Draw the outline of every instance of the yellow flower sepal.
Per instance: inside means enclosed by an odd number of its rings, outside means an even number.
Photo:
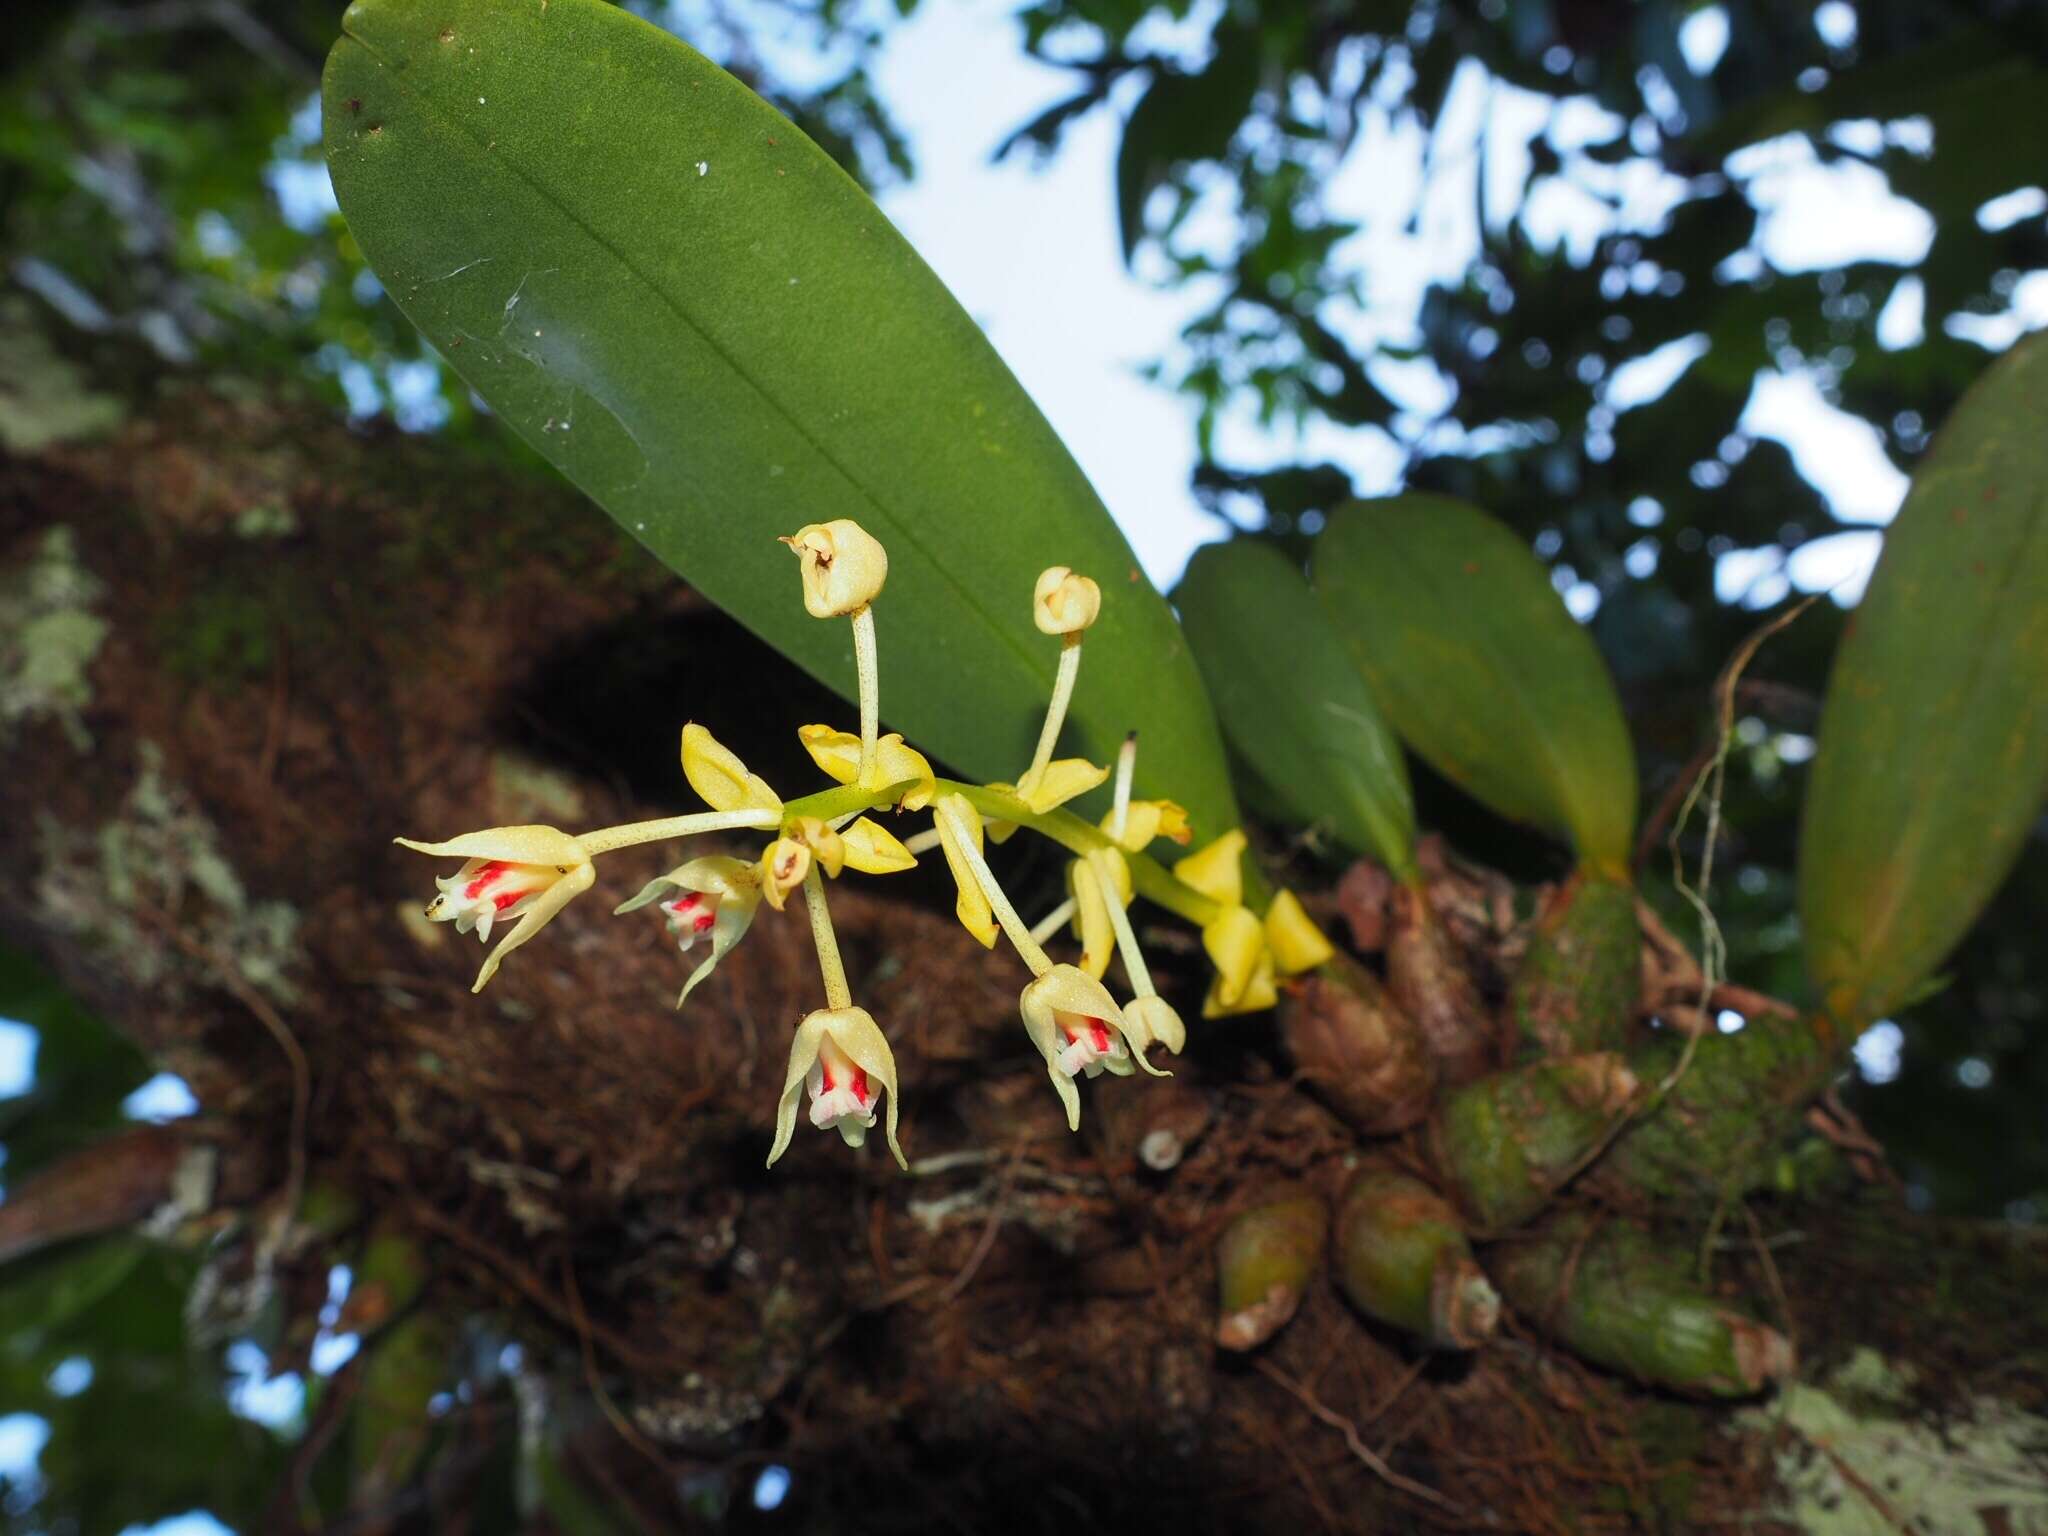
[[[1222,992],[1224,977],[1219,973],[1213,980],[1204,1002],[1202,1015],[1205,1019],[1257,1012],[1274,1007],[1279,1000],[1271,951],[1262,949],[1244,990],[1234,1002],[1224,1002]]]
[[[770,811],[779,815],[783,808],[781,799],[763,779],[750,773],[738,756],[718,742],[706,728],[690,722],[682,732],[681,759],[685,777],[699,796],[716,810],[727,811],[746,809]]]
[[[771,842],[763,852],[759,861],[762,893],[774,910],[784,910],[788,894],[801,885],[811,865],[813,854],[809,846],[801,841],[786,837],[780,837]]]
[[[1248,842],[1241,829],[1232,829],[1174,864],[1173,872],[1180,881],[1225,907],[1235,907],[1242,903],[1243,881],[1241,859]]]
[[[859,1006],[816,1010],[806,1016],[797,1028],[777,1115],[776,1135],[767,1161],[770,1167],[784,1154],[793,1136],[799,1101],[808,1074],[819,1056],[826,1036],[873,1080],[886,1094],[885,1132],[889,1147],[900,1167],[909,1168],[897,1138],[899,1096],[896,1069],[888,1042],[873,1017]]]
[[[508,954],[531,938],[571,901],[594,883],[595,870],[581,844],[570,835],[546,825],[520,825],[480,830],[433,844],[398,837],[394,842],[430,856],[493,861],[530,868],[545,882],[532,905],[519,915],[513,927],[488,954],[471,989],[478,993],[491,980]]]
[[[1180,1054],[1185,1044],[1186,1034],[1185,1026],[1178,1013],[1165,998],[1155,994],[1133,999],[1122,1007],[1125,1036],[1135,1050],[1142,1052],[1155,1042],[1166,1047],[1173,1054]]]
[[[1266,947],[1263,926],[1256,914],[1241,906],[1230,906],[1201,930],[1203,946],[1218,974],[1214,995],[1227,1005],[1237,1004],[1250,984],[1261,959],[1265,957],[1270,971],[1270,957]]]
[[[1036,776],[1028,775],[1015,792],[1035,813],[1043,814],[1095,788],[1107,780],[1110,770],[1078,758],[1053,760]]]
[[[899,733],[878,736],[874,783],[862,787],[876,789],[908,780],[916,781],[913,788],[898,801],[902,809],[915,811],[929,806],[937,789],[934,771],[924,755],[907,746]],[[861,745],[860,736],[820,724],[811,724],[798,729],[799,740],[818,768],[840,784],[853,784],[859,776]]]
[[[1114,946],[1114,933],[1099,875],[1089,862],[1078,859],[1070,862],[1067,873],[1068,890],[1075,903],[1073,928],[1082,945],[1079,967],[1091,978],[1098,980],[1105,974]]]
[[[843,847],[845,864],[863,873],[879,875],[900,872],[915,867],[917,860],[904,844],[879,824],[864,815],[842,831],[840,836]]]
[[[1291,891],[1283,888],[1276,895],[1265,918],[1264,927],[1267,946],[1272,953],[1277,970],[1284,975],[1292,975],[1311,970],[1329,961],[1336,953],[1334,947],[1306,912],[1299,900]]]
[[[846,863],[847,853],[842,836],[821,818],[807,816],[796,818],[784,835],[801,843],[809,849],[818,866],[826,876],[836,879]],[[798,871],[799,880],[803,871]]]
[[[802,589],[807,612],[821,619],[849,616],[876,599],[885,584],[888,567],[886,552],[880,542],[850,519],[837,519],[821,524],[808,525],[782,540],[800,558]]]
[[[966,826],[976,852],[983,848],[983,831],[980,816],[970,802],[960,795],[946,795],[934,804],[934,819],[949,868],[957,884],[956,915],[970,934],[986,948],[994,948],[998,931],[991,904],[974,871],[963,854],[955,817]]]
[[[1161,836],[1185,846],[1192,836],[1185,809],[1175,802],[1168,800],[1133,800],[1128,804],[1124,832],[1117,840],[1122,849],[1133,852],[1142,851]],[[1106,833],[1111,833],[1115,814],[1113,810],[1104,815],[1098,826]]]

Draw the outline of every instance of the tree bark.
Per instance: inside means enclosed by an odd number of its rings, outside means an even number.
[[[428,1450],[428,1400],[458,1377],[450,1319],[479,1315],[526,1346],[524,1377],[545,1387],[568,1484],[655,1529],[682,1522],[688,1476],[739,1502],[769,1460],[793,1467],[798,1501],[846,1529],[1202,1529],[1707,1530],[1772,1509],[1789,1436],[1628,1378],[1633,1344],[1603,1344],[1590,1366],[1544,1331],[1592,1273],[1577,1264],[1603,1227],[1669,1290],[1716,1299],[1798,1351],[1804,1380],[1823,1381],[1862,1345],[1919,1371],[1921,1416],[1957,1414],[1994,1371],[1999,1397],[2037,1408],[2047,1394],[2044,1247],[2008,1232],[1907,1217],[1886,1192],[1837,1181],[1819,1201],[1773,1195],[1708,1214],[1677,1192],[1686,1143],[1659,1131],[1634,1202],[1571,1186],[1569,1220],[1497,1237],[1507,1307],[1476,1349],[1439,1352],[1348,1305],[1325,1271],[1251,1358],[1218,1352],[1217,1239],[1281,1185],[1336,1205],[1366,1149],[1408,1179],[1429,1172],[1428,1127],[1377,1138],[1355,1132],[1297,1079],[1267,1021],[1197,1026],[1173,1084],[1099,1080],[1071,1137],[1015,1014],[1023,969],[960,931],[941,870],[831,890],[856,994],[895,1043],[912,1173],[807,1130],[772,1175],[762,1172],[791,1026],[820,1000],[802,918],[767,912],[680,1017],[671,1006],[685,970],[658,921],[608,915],[676,852],[624,855],[478,998],[468,991],[481,951],[415,917],[442,868],[390,843],[527,820],[588,827],[690,808],[674,753],[681,724],[701,720],[775,785],[809,783],[795,728],[848,712],[660,571],[566,490],[432,442],[351,432],[300,411],[191,394],[124,428],[117,441],[0,465],[0,591],[38,562],[69,562],[63,605],[100,625],[76,690],[14,691],[0,727],[0,925],[194,1090],[205,1116],[173,1137],[232,1148],[236,1174],[212,1195],[249,1217],[243,1239],[315,1305],[328,1266],[353,1264],[365,1353],[345,1370],[321,1450],[351,1463],[349,1519],[397,1527],[466,1488],[462,1447]],[[1192,943],[1160,984],[1193,1019],[1202,984]],[[1023,863],[1016,891],[1050,906],[1059,870]],[[104,1227],[142,1215],[134,1177],[105,1202]],[[281,1497],[273,1522],[294,1529],[303,1507]]]

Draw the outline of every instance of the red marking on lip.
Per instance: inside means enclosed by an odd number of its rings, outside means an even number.
[[[869,1087],[867,1075],[864,1068],[855,1066],[851,1086],[851,1090],[856,1102],[864,1106],[868,1103],[872,1095]]]
[[[1110,1049],[1110,1037],[1106,1022],[1099,1019],[1092,1018],[1088,1020],[1091,1041],[1096,1051],[1100,1054],[1107,1055]]]
[[[465,896],[470,899],[477,899],[487,889],[504,875],[508,867],[505,861],[489,861],[479,868],[465,889]]]
[[[701,934],[711,929],[714,925],[715,919],[712,913],[705,911],[698,914],[693,921],[693,931]]]
[[[498,894],[491,899],[496,912],[502,913],[532,893],[525,891],[512,891]]]

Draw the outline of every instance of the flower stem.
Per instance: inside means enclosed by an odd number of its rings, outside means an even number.
[[[781,825],[788,828],[800,817],[809,817],[836,823],[840,818],[891,804],[910,788],[914,781],[904,780],[891,785],[870,789],[853,783],[818,792],[784,804]]]
[[[576,840],[590,856],[594,856],[626,847],[684,837],[706,832],[744,828],[764,830],[775,828],[784,819],[781,811],[754,808],[740,810],[707,812],[643,822],[617,825],[578,835]]]
[[[850,1007],[852,1001],[817,862],[813,859],[806,873],[803,887],[828,1008],[839,1009]]]
[[[953,809],[941,802],[936,813],[951,817],[957,850],[974,874],[990,904],[991,908],[1020,957],[1035,976],[1044,976],[1052,967],[1052,962],[1017,912],[974,842],[972,831]]]
[[[1075,900],[1070,896],[1054,908],[1031,929],[1032,938],[1042,944],[1072,919],[1076,905]]]
[[[1079,669],[1082,637],[1080,632],[1063,636],[1063,647],[1052,695],[1031,764],[1019,782],[1020,789],[1028,789],[1035,784],[1049,763],[1068,710]]]
[[[879,711],[878,659],[875,624],[872,605],[863,605],[852,616],[861,726],[861,750],[858,783],[868,784],[876,770]]]
[[[958,793],[986,818],[1014,822],[1027,827],[1079,856],[1114,846],[1107,834],[1062,807],[1040,814],[1012,793],[977,784],[941,779],[936,782],[939,794]],[[1165,868],[1144,853],[1126,854],[1136,893],[1201,927],[1216,919],[1222,909],[1214,901],[1174,878]]]
[[[1128,733],[1119,752],[1113,794],[1113,803],[1109,829],[1109,835],[1120,843],[1126,830],[1137,746],[1137,732]]]
[[[1145,998],[1156,994],[1154,985],[1116,882],[1106,877],[1091,859],[1087,866],[1087,874],[1096,880],[1101,889],[1134,997]]]

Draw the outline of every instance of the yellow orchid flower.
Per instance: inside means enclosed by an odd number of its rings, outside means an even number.
[[[964,854],[957,823],[966,827],[976,854],[983,848],[983,829],[978,811],[960,795],[945,795],[934,803],[934,820],[940,835],[940,845],[957,886],[956,915],[970,934],[986,948],[994,948],[998,930],[989,898]]]
[[[811,848],[802,841],[781,836],[770,843],[761,856],[758,867],[762,878],[762,891],[771,906],[778,911],[784,910],[788,895],[802,884],[811,866],[813,856]]]
[[[872,602],[882,589],[889,569],[886,553],[881,543],[850,519],[837,519],[826,523],[807,525],[794,535],[780,539],[799,556],[805,607],[812,616],[820,619],[849,616]]]
[[[1107,811],[1098,824],[1100,829],[1113,837],[1125,851],[1141,852],[1160,836],[1185,846],[1190,841],[1192,834],[1185,809],[1171,800],[1131,800],[1126,808],[1124,825],[1121,836],[1114,831],[1115,810]]]
[[[510,952],[526,942],[594,881],[595,872],[586,851],[576,839],[551,826],[523,825],[486,829],[434,844],[395,838],[400,845],[431,856],[464,858],[465,862],[455,875],[436,879],[439,893],[424,911],[431,921],[453,921],[461,934],[475,929],[485,944],[495,923],[515,922],[486,957],[471,990],[480,993]]]
[[[1172,873],[1183,883],[1227,907],[1241,905],[1243,888],[1242,857],[1248,843],[1242,829],[1232,829],[1174,864]]]
[[[922,754],[907,746],[899,733],[889,733],[878,737],[874,781],[861,787],[875,789],[908,780],[916,783],[898,802],[903,810],[916,811],[928,806],[937,790],[933,767]],[[799,728],[799,740],[818,768],[839,784],[854,784],[859,777],[861,737],[817,723]]]
[[[1123,1013],[1100,982],[1072,965],[1054,965],[1026,986],[1019,1001],[1028,1036],[1046,1059],[1048,1074],[1066,1110],[1070,1130],[1079,1130],[1080,1099],[1073,1078],[1084,1073],[1091,1078],[1106,1070],[1122,1077],[1139,1068],[1154,1076],[1168,1075],[1153,1067],[1128,1043]]]
[[[681,760],[685,776],[699,797],[719,811],[760,810],[781,814],[782,801],[763,779],[750,773],[739,757],[716,740],[706,728],[691,722],[682,732]]]
[[[884,827],[863,815],[840,833],[846,865],[863,873],[879,875],[895,873],[915,867],[917,860],[905,845]]]
[[[640,893],[614,909],[617,916],[657,902],[680,951],[687,954],[701,937],[710,935],[711,954],[690,973],[675,1004],[680,1010],[693,990],[710,975],[724,956],[738,943],[750,926],[763,894],[762,875],[759,865],[728,856],[707,856],[688,861],[648,883]]]
[[[1314,969],[1335,957],[1336,950],[1305,910],[1297,897],[1289,890],[1282,888],[1275,897],[1264,920],[1265,939],[1278,971],[1286,976]]]
[[[778,1109],[776,1134],[767,1162],[770,1167],[784,1154],[793,1136],[800,1094],[808,1084],[811,1101],[809,1119],[819,1129],[837,1128],[848,1145],[860,1147],[876,1118],[878,1096],[886,1096],[885,1136],[896,1162],[907,1171],[908,1165],[897,1138],[899,1097],[896,1067],[886,1037],[867,1010],[851,1005],[812,1011],[798,1025]]]

